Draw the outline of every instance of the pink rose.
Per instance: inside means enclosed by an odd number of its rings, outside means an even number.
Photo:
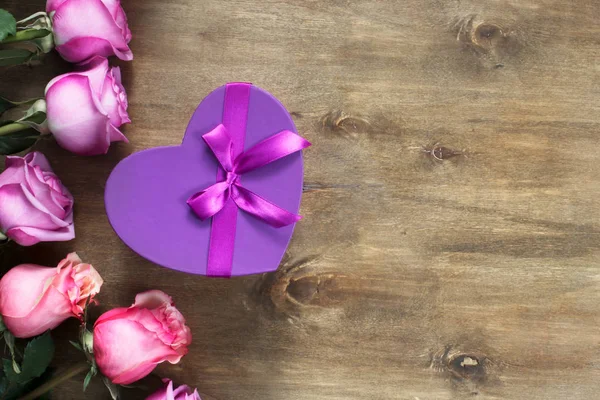
[[[185,320],[181,313],[173,305],[171,297],[159,290],[152,290],[137,295],[134,303],[131,307],[114,309],[101,315],[95,324],[93,334],[94,342],[93,346],[95,359],[100,371],[114,383],[126,385],[136,381],[146,376],[160,363],[167,361],[175,365],[188,351],[187,347],[191,342],[191,331],[185,324]]]
[[[82,263],[76,253],[70,253],[56,268],[52,268],[29,264],[25,264],[14,267],[5,274],[0,281],[0,313],[6,326],[13,335],[20,338],[25,338],[39,335],[49,329],[53,329],[69,317],[81,317],[88,297],[92,298],[99,293],[103,280],[97,272],[91,265]]]
[[[100,57],[95,57],[86,67],[84,71],[68,73],[57,77],[50,81],[46,88],[47,115],[48,127],[55,137],[60,146],[74,153],[82,155],[91,155],[106,154],[111,142],[120,141],[128,142],[126,138],[118,129],[122,124],[131,122],[127,113],[127,97],[121,82],[120,69],[117,67],[109,68],[107,59]]]
[[[6,157],[6,168],[0,175],[0,231],[9,238],[24,246],[30,246],[42,241],[67,241],[75,238],[73,222],[73,197],[53,172],[45,156],[37,151],[22,157],[12,156]]]
[[[162,380],[168,385],[164,388],[159,390],[150,396],[145,399],[148,400],[202,400],[198,393],[194,388],[194,390],[185,385],[180,386],[174,390],[173,387],[173,383],[170,379]]]
[[[126,16],[120,4],[120,0],[47,0],[46,11],[51,14],[56,49],[66,61],[77,63],[84,62],[97,55],[107,57],[114,55],[124,60],[133,60],[133,55],[128,45],[132,36],[128,26]]]

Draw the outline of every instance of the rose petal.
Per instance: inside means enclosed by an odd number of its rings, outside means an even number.
[[[56,201],[57,197],[56,191],[46,183],[44,175],[40,168],[27,165],[24,168],[24,182],[31,193],[45,208],[51,214],[60,219],[64,219],[67,214],[68,210],[63,207]],[[62,196],[64,198],[65,206],[70,206],[70,202],[66,197]],[[62,201],[64,199],[58,199]]]
[[[149,291],[143,292],[136,295],[135,300],[133,307],[152,309],[157,308],[165,304],[169,305],[173,304],[171,297],[164,292],[160,290],[151,290]]]
[[[118,127],[125,123],[131,122],[130,121],[126,112],[126,104],[123,106],[120,99],[119,100],[121,87],[117,85],[113,76],[112,73],[106,75],[102,93],[100,98],[104,109],[110,117],[112,126]]]
[[[79,155],[88,155],[103,154],[107,152],[110,143],[109,138],[109,117],[103,112],[102,107],[92,94],[88,78],[80,75],[71,75],[55,83],[47,92],[47,115],[49,127],[60,146]]]
[[[72,39],[68,42],[62,45],[57,45],[56,49],[64,59],[70,62],[77,63],[82,62],[96,55],[105,57],[109,57],[115,55],[122,60],[129,61],[133,59],[133,55],[129,47],[121,49],[114,46],[108,41],[101,38],[85,36]]]
[[[130,42],[132,38],[132,34],[128,26],[127,18],[125,13],[121,6],[119,8],[115,17],[115,21],[119,27],[121,27],[123,35],[127,43],[129,43]]]
[[[160,389],[156,392],[150,396],[145,399],[146,400],[175,400],[173,397],[173,382],[170,380],[166,380],[167,384],[166,388]]]
[[[55,269],[32,264],[22,264],[11,269],[0,279],[0,312],[3,316],[16,317],[14,318],[23,317],[30,313],[39,302],[41,296],[48,287],[48,282],[57,274]],[[37,296],[31,296],[31,293],[40,294]]]
[[[110,123],[108,124],[109,134],[108,139],[109,143],[112,142],[122,142],[129,143],[128,139],[124,136],[122,132],[111,124]]]
[[[74,226],[71,222],[69,226],[51,231],[29,227],[22,227],[12,228],[7,231],[6,235],[18,244],[22,246],[30,246],[38,243],[41,241],[68,241],[75,238]]]
[[[156,364],[177,355],[170,347],[163,344],[154,333],[147,330],[139,323],[125,319],[114,319],[94,325],[94,352],[99,369],[115,383],[120,384],[127,384],[139,379],[148,374],[154,368]]]
[[[112,309],[102,314],[97,320],[94,325],[94,328],[100,324],[111,320],[116,319],[123,317],[126,313],[128,309],[129,308],[121,308],[123,307],[119,308]]]
[[[52,13],[50,12],[54,11],[67,0],[48,0],[46,6],[46,12],[48,13]]]
[[[32,197],[22,185],[15,184],[11,184],[0,187],[0,229],[6,231],[16,227],[35,227],[41,230],[46,230],[53,231],[58,229],[67,227],[69,223],[59,219],[50,214],[39,201]]]
[[[40,167],[44,172],[54,173],[45,155],[39,152],[35,151],[27,154],[23,158],[26,162],[28,164],[35,167],[36,166]],[[9,158],[11,157],[6,157]]]
[[[70,209],[73,201],[72,197],[52,172],[45,157],[38,152],[29,154],[24,157],[7,157],[7,169],[0,176],[0,186],[16,183],[24,184],[28,191],[43,204],[46,209],[55,216],[62,219]],[[41,170],[46,167],[47,171]]]
[[[105,57],[95,56],[86,63],[80,66],[81,70],[60,75],[52,79],[47,85],[44,93],[47,94],[48,90],[57,82],[67,77],[74,75],[79,75],[89,77],[90,86],[94,95],[99,98],[102,95],[105,78],[109,70],[109,65],[108,61]]]
[[[137,381],[145,377],[151,373],[156,367],[158,363],[143,364],[137,367],[127,371],[120,375],[116,377],[112,380],[115,384],[126,385]]]
[[[71,307],[68,299],[54,287],[50,287],[46,292],[35,309],[30,313],[24,317],[20,318],[7,317],[3,316],[3,321],[13,335],[19,338],[26,338],[39,335],[50,329],[54,329],[66,319],[74,316],[71,311]]]
[[[0,187],[5,185],[12,184],[17,184],[23,182],[25,178],[25,172],[24,168],[26,164],[25,160],[21,157],[9,156],[6,159],[6,168],[0,175]]]
[[[67,318],[73,316],[70,302],[64,290],[76,285],[70,274],[71,267],[62,271],[51,268],[28,264],[18,266],[10,270],[0,281],[0,312],[7,327],[17,337],[31,337],[42,333],[57,326]]]
[[[70,0],[65,2],[57,9],[53,19],[53,29],[56,42],[57,45],[63,45],[71,40],[85,36],[90,37],[102,38],[108,41],[116,48],[123,49],[127,49],[127,43],[123,37],[121,29],[116,23],[109,10],[101,0]]]
[[[89,264],[78,262],[80,263],[74,263],[73,277],[78,289],[78,297],[70,297],[73,304],[74,310],[83,310],[89,297],[93,297],[100,292],[100,290],[103,284],[103,279],[93,266]]]

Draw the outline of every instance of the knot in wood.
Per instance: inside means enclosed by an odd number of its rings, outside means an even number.
[[[448,369],[455,378],[476,381],[480,381],[484,380],[486,375],[485,366],[485,359],[480,359],[477,355],[460,353],[449,358],[447,366]]]

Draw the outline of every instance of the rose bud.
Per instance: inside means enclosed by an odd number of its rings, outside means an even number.
[[[6,157],[6,168],[0,175],[0,237],[5,236],[24,246],[30,246],[42,241],[67,241],[75,238],[73,223],[73,197],[53,172],[45,156],[37,151],[22,157],[12,156]]]
[[[60,146],[74,153],[81,155],[91,155],[106,154],[111,142],[127,140],[118,128],[123,124],[131,122],[127,113],[127,95],[121,83],[120,69],[116,67],[110,68],[106,58],[96,57],[88,64],[83,71],[68,73],[57,77],[50,81],[46,88],[47,118],[49,128]]]
[[[148,400],[202,400],[196,389],[192,389],[185,385],[182,385],[175,389],[173,387],[173,382],[168,379],[162,380],[167,384],[165,388],[159,390],[150,396],[145,399]]]
[[[38,335],[48,330],[53,329],[68,318],[73,317],[81,318],[88,298],[92,299],[100,291],[103,281],[97,271],[89,264],[83,263],[76,253],[71,253],[54,268],[46,267],[30,264],[25,264],[14,267],[5,274],[0,281],[0,313],[7,328],[15,337],[26,338]]]
[[[133,60],[133,55],[128,45],[132,36],[127,23],[127,19],[119,0],[47,0],[46,11],[50,14],[56,49],[66,61],[77,63],[84,62],[97,55],[107,57],[114,55],[123,60]]]
[[[175,365],[188,351],[187,347],[191,342],[191,331],[185,324],[185,319],[173,304],[171,297],[159,290],[152,290],[137,295],[134,304],[128,308],[119,308],[108,311],[99,317],[94,326],[93,336],[94,340],[93,346],[95,359],[100,371],[114,383],[125,385],[136,381],[146,376],[160,363],[167,361]]]

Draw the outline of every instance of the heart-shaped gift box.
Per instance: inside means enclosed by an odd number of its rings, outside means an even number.
[[[303,160],[300,150],[310,144],[294,133],[296,129],[289,113],[277,99],[264,90],[249,84],[234,83],[217,88],[203,100],[191,118],[181,146],[154,148],[138,152],[121,161],[112,172],[106,184],[105,201],[108,218],[115,231],[128,246],[144,258],[165,267],[189,273],[213,276],[233,276],[269,272],[277,269],[291,238],[300,204],[303,180]],[[202,215],[193,203],[199,195],[204,208],[210,208],[220,201],[224,202],[223,208],[211,217]],[[238,167],[244,174],[228,173],[223,163],[253,164],[252,156],[258,156],[262,162],[255,162],[253,168]],[[250,193],[259,205],[247,205],[249,198],[223,199],[223,193],[233,198],[233,193]],[[219,146],[227,146],[228,161],[218,160]],[[279,227],[271,220],[278,215],[290,218]],[[205,201],[213,189],[222,186],[227,188]],[[261,206],[268,208],[265,214],[255,208]],[[230,236],[228,245],[223,239],[223,235]],[[243,159],[251,148],[253,153]],[[274,211],[276,216],[269,216],[269,211]]]

